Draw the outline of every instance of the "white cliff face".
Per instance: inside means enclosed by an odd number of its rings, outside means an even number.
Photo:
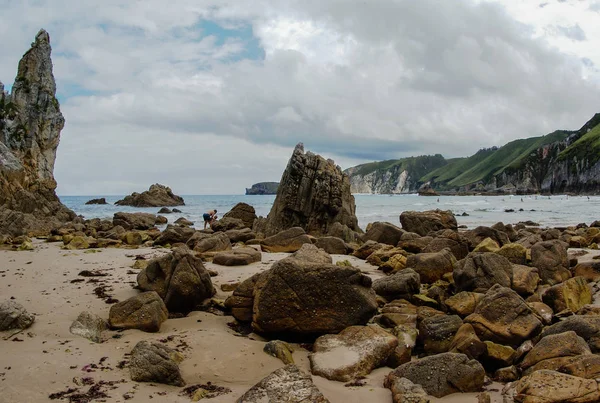
[[[364,175],[350,174],[350,180],[352,193],[375,194],[401,194],[405,193],[416,192],[415,184],[411,179],[409,172],[405,170],[399,172],[396,170],[389,170],[382,173],[377,171]]]

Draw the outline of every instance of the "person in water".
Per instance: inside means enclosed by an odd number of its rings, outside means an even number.
[[[210,210],[206,213],[203,214],[204,224],[204,229],[206,229],[207,225],[213,226],[211,225],[216,221],[217,217],[216,215],[217,211],[215,208],[214,210]]]

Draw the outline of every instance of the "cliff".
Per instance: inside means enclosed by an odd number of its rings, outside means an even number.
[[[277,194],[278,187],[280,182],[261,182],[252,185],[251,188],[246,188],[246,195],[270,195]]]
[[[76,215],[60,203],[55,191],[57,185],[53,175],[54,164],[61,131],[65,122],[56,95],[56,86],[52,69],[50,38],[46,31],[41,30],[36,36],[30,50],[25,53],[19,64],[16,78],[10,94],[4,91],[4,85],[0,82],[0,233],[15,235],[26,233],[44,233],[59,223],[73,219]]]

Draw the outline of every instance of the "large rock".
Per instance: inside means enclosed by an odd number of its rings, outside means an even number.
[[[544,329],[543,336],[557,334],[569,331],[573,331],[587,342],[590,347],[592,352],[596,353],[600,353],[600,316],[594,315],[587,315],[583,316],[579,315],[573,315]]]
[[[154,291],[148,291],[140,294],[118,303],[111,306],[109,313],[109,323],[112,328],[121,329],[139,329],[148,332],[158,332],[162,323],[168,319],[168,311],[161,297]]]
[[[595,380],[580,378],[550,370],[541,370],[535,372],[528,376],[524,377],[515,384],[515,389],[516,395],[514,398],[515,402],[526,403],[594,403],[600,401],[600,391],[598,383]]]
[[[75,214],[61,203],[55,192],[57,184],[53,175],[54,165],[61,132],[65,122],[56,95],[56,85],[53,74],[51,55],[50,37],[46,31],[40,29],[31,47],[23,56],[19,64],[11,94],[4,93],[4,84],[0,84],[0,233],[16,236],[26,234],[46,234],[64,222],[74,220]]]
[[[575,277],[553,286],[547,290],[543,297],[543,301],[557,313],[567,310],[573,313],[577,312],[584,306],[592,302],[592,291],[586,280],[582,277]]]
[[[531,247],[531,254],[532,266],[539,268],[539,274],[542,282],[552,285],[557,284],[566,280],[571,277],[569,270],[569,262],[567,252],[566,244],[561,241],[549,241],[539,242]]]
[[[116,212],[113,217],[113,226],[120,226],[127,230],[147,230],[154,227],[156,222],[156,217],[154,214],[137,212],[138,213],[134,213]]]
[[[257,262],[261,262],[261,252],[253,248],[247,247],[242,248],[236,248],[229,251],[224,252],[220,252],[215,255],[213,259],[213,263],[220,265],[227,266],[235,266],[246,265]]]
[[[506,244],[510,242],[506,233],[502,232],[490,227],[483,226],[479,226],[472,230],[466,231],[462,234],[468,241],[472,250],[475,248],[488,238],[496,242],[497,245],[501,247]]]
[[[452,272],[456,259],[449,249],[445,249],[441,251],[433,253],[423,253],[412,255],[407,258],[406,267],[414,269],[420,276],[421,283],[431,284],[442,279],[444,274]]]
[[[513,274],[513,278],[512,289],[521,295],[530,295],[534,293],[538,286],[540,279],[537,268],[535,268],[518,264],[513,264],[512,267]]]
[[[35,316],[27,312],[25,308],[19,303],[13,300],[7,300],[0,304],[0,331],[15,329],[25,329],[31,326],[35,320]]]
[[[225,232],[231,230],[239,230],[247,228],[245,224],[242,220],[238,218],[228,217],[224,217],[221,219],[213,222],[210,227],[213,231],[218,232]]]
[[[482,365],[478,362],[474,360],[470,360],[466,355],[455,353],[444,353],[423,358],[403,364],[388,375],[385,384],[389,384],[396,378],[406,378],[415,384],[420,384],[427,393],[433,396],[440,398],[449,394],[461,392],[463,393],[480,391],[484,383],[485,371]]]
[[[512,287],[513,272],[512,265],[509,260],[504,257],[494,253],[489,252],[481,253],[473,252],[464,259],[458,262],[455,266],[453,273],[454,282],[458,291],[462,291],[485,292],[495,284],[499,284],[505,287]]]
[[[144,341],[139,341],[132,351],[129,366],[130,373],[132,381],[143,382],[154,382],[177,386],[184,386],[185,383],[181,376],[178,364],[183,358],[181,354],[160,343]]]
[[[313,345],[313,353],[309,355],[312,373],[333,380],[345,382],[368,375],[373,369],[383,366],[390,355],[398,344],[398,339],[377,325],[370,326],[352,326],[345,329],[337,335],[325,335],[318,338]]]
[[[160,233],[160,234],[154,241],[154,245],[172,245],[178,243],[187,243],[190,238],[195,234],[196,230],[192,228],[175,225],[168,225],[166,229]]]
[[[150,186],[149,190],[141,193],[135,192],[121,200],[115,202],[115,205],[139,207],[153,207],[176,206],[185,205],[183,198],[174,194],[173,193],[170,188],[160,184],[154,184]]]
[[[96,315],[92,314],[87,311],[85,311],[80,313],[76,320],[72,323],[69,330],[71,334],[78,335],[96,343],[100,343],[102,340],[102,332],[108,328],[108,325],[105,320]]]
[[[369,240],[394,246],[398,244],[401,238],[405,231],[398,227],[390,223],[384,222],[375,222],[370,225],[368,230],[362,237],[365,242]]]
[[[275,402],[298,403],[330,403],[313,383],[311,376],[300,371],[296,365],[290,364],[273,372],[255,385],[236,401],[238,403],[260,403]]]
[[[317,239],[316,246],[322,249],[326,252],[330,254],[347,254],[351,249],[344,241],[343,239],[337,237],[329,236],[324,236],[326,237],[321,237]]]
[[[276,252],[294,252],[300,249],[305,244],[312,244],[310,237],[305,232],[303,228],[299,227],[293,227],[268,237],[261,241],[262,251],[275,253]]]
[[[457,223],[454,214],[450,211],[444,211],[437,209],[423,212],[408,211],[401,213],[400,220],[402,227],[405,231],[417,233],[422,236],[424,236],[433,231],[437,231],[445,229],[457,230]]]
[[[542,361],[560,357],[577,356],[591,353],[590,349],[584,339],[577,335],[574,331],[569,331],[557,334],[544,336],[525,357],[520,365],[524,370]]]
[[[212,284],[209,273],[204,267],[201,260],[193,255],[187,247],[181,247],[176,249],[170,254],[151,260],[146,268],[138,273],[137,280],[140,289],[146,291],[156,291],[163,300],[169,312],[178,312],[187,313],[195,309],[202,301],[213,296],[216,292]]]
[[[391,390],[393,403],[430,403],[430,400],[421,385],[415,384],[408,379],[389,375],[384,382],[384,386]]]
[[[223,215],[223,218],[233,218],[240,219],[246,227],[251,229],[257,217],[254,207],[246,203],[240,202],[235,205],[231,210]]]
[[[288,258],[275,263],[270,271],[258,277],[254,288],[253,309],[253,326],[257,331],[267,333],[298,333],[303,334],[336,333],[349,326],[365,324],[373,315],[377,308],[375,292],[371,289],[371,279],[355,268],[307,262],[292,258]]]
[[[390,276],[378,279],[373,282],[373,288],[377,294],[385,298],[390,301],[403,298],[407,299],[420,292],[420,276],[413,270],[409,268],[408,269],[402,270]]]
[[[231,250],[231,242],[226,233],[209,234],[200,232],[195,232],[186,243],[188,247],[199,253],[216,252]]]
[[[295,148],[281,179],[275,200],[266,221],[264,229],[265,234],[269,236],[293,227],[301,227],[308,233],[314,235],[326,235],[330,226],[338,222],[357,232],[361,232],[355,213],[355,202],[350,190],[350,184],[348,176],[331,160],[327,160],[308,151],[305,155],[303,144],[299,143]]]
[[[461,318],[457,315],[437,315],[425,318],[419,323],[419,339],[426,354],[436,354],[449,351],[451,344],[456,333],[463,324]]]
[[[457,260],[465,258],[469,252],[469,246],[467,240],[458,232],[450,230],[443,230],[437,232],[434,239],[431,240],[422,250],[423,253],[439,252],[445,248],[449,248]]]
[[[522,342],[535,336],[542,328],[541,322],[521,297],[514,291],[506,287],[496,285],[488,290],[475,309],[475,312],[465,319],[465,323],[470,323],[482,341],[487,340],[514,347],[519,346]]]
[[[302,247],[295,252],[290,255],[289,258],[297,259],[298,260],[309,263],[313,263],[332,264],[333,262],[332,257],[328,253],[323,250],[312,244],[303,244]]]

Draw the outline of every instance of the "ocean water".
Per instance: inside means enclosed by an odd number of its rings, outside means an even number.
[[[600,196],[568,196],[564,195],[542,196],[518,196],[514,195],[498,196],[451,196],[427,197],[415,195],[371,195],[355,194],[356,214],[361,228],[365,229],[368,223],[379,221],[386,221],[400,226],[399,215],[404,211],[412,210],[419,211],[435,209],[452,210],[456,216],[458,224],[473,228],[480,225],[490,226],[500,221],[506,224],[529,220],[536,222],[545,227],[574,225],[582,222],[587,224],[600,219]],[[219,218],[239,202],[244,202],[253,206],[258,216],[266,216],[269,212],[276,196],[270,195],[183,195],[186,205],[177,207],[183,212],[163,215],[171,222],[182,216],[194,222],[196,228],[203,228],[202,214],[211,209],[217,209]],[[122,196],[59,196],[62,202],[78,214],[88,218],[111,218],[116,211],[157,213],[160,208],[139,208],[112,205]],[[105,197],[109,205],[85,205],[86,201],[100,197]],[[505,212],[511,208],[515,212]]]

